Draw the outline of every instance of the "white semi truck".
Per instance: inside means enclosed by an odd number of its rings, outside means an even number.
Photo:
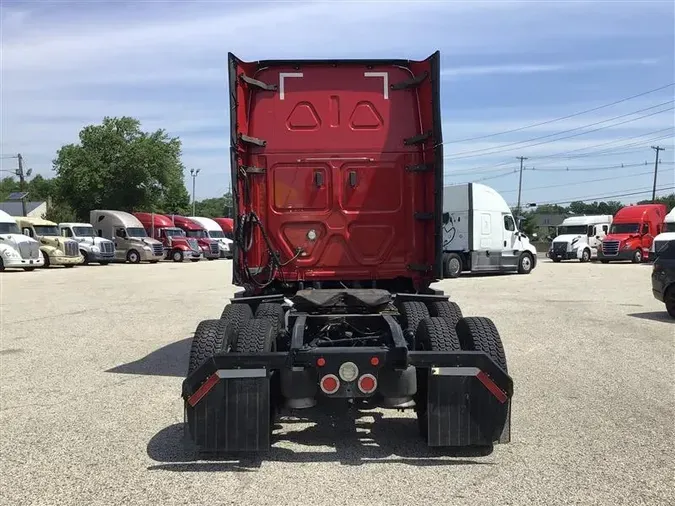
[[[661,228],[661,232],[654,239],[650,251],[650,258],[652,258],[654,253],[658,253],[659,249],[665,246],[667,242],[675,240],[675,207],[665,216],[664,222]]]
[[[558,228],[558,234],[552,242],[547,254],[552,261],[557,262],[564,260],[577,259],[581,262],[588,262],[597,258],[599,248],[601,248],[603,238],[607,235],[613,219],[613,215],[592,215],[588,216],[574,216],[566,218]]]
[[[22,234],[15,219],[4,211],[0,210],[0,271],[4,271],[7,268],[20,268],[26,271],[31,271],[44,265],[43,257],[40,250],[40,243],[34,239],[26,235]]]
[[[491,187],[476,182],[445,187],[443,193],[443,276],[453,278],[458,277],[463,271],[482,272],[516,272],[527,275],[536,267],[537,259],[536,249],[523,232],[519,231],[509,206],[500,194]]]
[[[95,263],[102,265],[106,265],[115,260],[115,247],[113,241],[97,236],[95,231],[92,225],[87,223],[59,223],[58,227],[62,236],[78,241],[80,253],[84,258],[84,264]]]
[[[205,229],[209,238],[218,241],[218,244],[221,258],[232,258],[232,240],[226,237],[224,232],[219,224],[211,218],[190,216],[189,219],[197,223]]]

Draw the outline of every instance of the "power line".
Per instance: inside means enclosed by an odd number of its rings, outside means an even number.
[[[643,172],[626,175],[618,177],[614,176],[612,177],[598,178],[589,180],[585,180],[567,183],[534,187],[527,188],[525,189],[529,191],[533,190],[546,189],[567,187],[572,186],[596,182],[609,181],[613,181],[619,179],[627,179],[629,178],[647,175],[652,173],[651,169],[650,171]],[[501,191],[498,193],[514,193],[518,190],[509,190]]]
[[[628,168],[643,166],[647,166],[649,162],[645,162],[641,163],[625,164],[621,164],[608,166],[596,167],[574,167],[570,168],[566,167],[552,168],[539,168],[535,167],[531,169],[533,170],[541,172],[580,172],[597,171],[617,169]],[[663,162],[668,164],[671,162]]]
[[[615,105],[665,89],[674,85],[675,83],[670,83],[670,84],[657,88],[610,103],[582,111],[569,115],[538,123],[533,124],[518,128],[495,133],[469,138],[446,141],[441,144],[447,144],[463,142],[488,138],[516,132],[539,126],[545,125],[571,118],[584,114],[595,111]]]
[[[675,102],[675,100],[671,100],[657,105],[605,120],[555,133],[537,137],[522,141],[506,144],[492,151],[483,149],[460,152],[455,155],[444,157],[445,160],[455,160],[480,156],[485,156],[515,149],[522,149],[541,145],[595,132],[632,122],[669,111],[675,109],[672,107],[610,125],[605,126],[556,139],[536,143],[523,146],[509,148],[509,146],[515,146],[537,140],[553,137],[561,134],[579,130],[611,121],[668,104]],[[466,156],[455,156],[457,155],[468,155]]]
[[[570,200],[564,201],[556,201],[542,202],[537,205],[555,205],[568,204],[574,202],[592,200],[599,200],[611,198],[615,198],[640,195],[644,194],[648,194],[652,192],[652,187],[645,190],[619,194],[596,196],[590,196],[578,197]],[[657,189],[657,191],[666,191],[675,189],[675,186],[671,186],[669,187],[662,187]]]

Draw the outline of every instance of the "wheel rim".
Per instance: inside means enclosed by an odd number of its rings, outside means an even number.
[[[131,253],[129,257],[131,262],[136,262],[138,257],[137,256],[135,253]]]
[[[641,261],[642,257],[642,253],[638,250],[639,251],[636,251],[635,257],[637,261]]]
[[[449,260],[449,271],[451,274],[455,274],[459,272],[460,268],[460,264],[458,260],[459,259],[453,258]]]
[[[177,252],[174,252],[174,257],[173,255],[174,261],[180,261],[182,259],[182,255],[179,251],[175,251]]]
[[[531,262],[529,256],[524,256],[521,263],[523,269],[525,270],[529,270],[531,266]]]
[[[589,250],[584,250],[583,255],[583,259],[587,261],[589,259],[590,255],[588,251]]]

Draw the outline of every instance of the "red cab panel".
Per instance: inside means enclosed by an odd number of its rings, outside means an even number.
[[[395,60],[275,61],[243,62],[230,54],[232,176],[235,190],[235,228],[244,224],[253,230],[247,246],[234,245],[234,284],[249,285],[273,278],[288,281],[342,281],[410,279],[418,287],[440,278],[440,235],[443,165],[439,94],[439,52],[422,61]]]

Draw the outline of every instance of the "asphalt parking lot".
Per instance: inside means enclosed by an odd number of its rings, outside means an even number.
[[[261,462],[252,460],[215,462],[194,461],[182,446],[182,407],[180,387],[186,367],[191,335],[200,319],[217,317],[234,288],[230,284],[230,260],[192,264],[114,265],[0,273],[1,303],[0,503],[10,505],[288,505],[292,504],[333,505],[464,504],[479,505],[576,504],[639,505],[674,504],[675,402],[673,379],[675,328],[662,305],[651,296],[650,265],[551,263],[543,259],[530,276],[465,277],[440,283],[461,306],[465,315],[491,316],[501,332],[515,385],[511,444],[499,446],[489,457],[457,459],[431,453],[417,437],[414,413],[376,412],[355,420],[346,417],[333,426],[327,421],[282,420],[272,452]]]

